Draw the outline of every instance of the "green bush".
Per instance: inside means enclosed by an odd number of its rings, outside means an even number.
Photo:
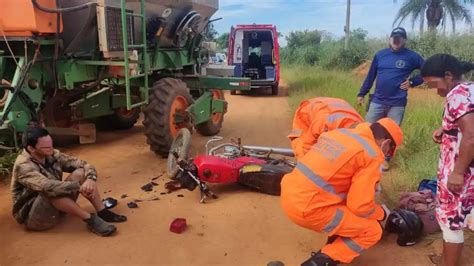
[[[366,38],[366,32],[362,30],[358,29],[352,32],[349,49],[344,49],[344,38],[322,38],[321,42],[305,43],[301,41],[297,42],[299,46],[295,46],[282,48],[282,63],[289,65],[302,65],[319,66],[325,69],[339,69],[346,70],[351,69],[365,61],[372,59],[375,53],[384,48],[388,47],[388,38]],[[447,35],[431,33],[426,33],[421,36],[410,36],[408,40],[407,47],[417,52],[426,58],[438,53],[448,53],[466,61],[474,62],[474,36],[471,34],[457,34]]]
[[[326,69],[337,69],[348,70],[353,68],[359,65],[365,61],[368,55],[368,48],[364,40],[352,39],[350,49],[344,49],[344,46],[342,42],[336,43],[328,43],[324,45],[325,47],[321,49],[320,59],[320,66]]]
[[[334,39],[329,36],[324,37],[322,33],[315,31],[292,32],[287,38],[288,46],[282,49],[281,56],[283,64],[298,65],[306,65],[313,66],[318,65],[328,69],[338,68],[336,69],[350,69],[362,63],[368,56],[369,50],[365,39],[368,33],[360,28],[352,32],[352,36],[350,40],[350,49],[344,49],[344,39]],[[318,38],[314,37],[318,33]]]
[[[409,42],[409,47],[418,52],[424,57],[427,58],[435,54],[441,53],[445,53],[453,55],[461,60],[470,62],[474,62],[474,36],[469,34],[453,35],[439,35],[427,33],[426,35],[412,37]],[[466,78],[473,79],[472,74]]]

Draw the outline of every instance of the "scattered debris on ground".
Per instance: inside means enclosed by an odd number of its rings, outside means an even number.
[[[182,188],[179,182],[177,181],[170,181],[165,184],[165,188],[169,191],[167,191],[168,194],[175,191],[182,189]]]
[[[284,263],[280,261],[272,261],[268,263],[267,266],[284,266]]]
[[[154,181],[163,176],[165,174],[163,173],[151,179],[153,181]]]
[[[142,190],[146,192],[148,192],[153,191],[153,187],[156,186],[158,186],[158,184],[154,182],[151,182],[141,187]]]
[[[137,203],[141,202],[152,201],[157,201],[161,199],[158,197],[150,197],[152,198],[144,199],[136,199],[133,201]]]
[[[127,203],[127,206],[130,208],[138,208],[138,206],[136,202],[132,201],[132,202]]]
[[[103,203],[105,207],[105,208],[109,209],[113,208],[117,205],[118,201],[115,199],[111,197],[106,197],[108,198],[103,199]]]

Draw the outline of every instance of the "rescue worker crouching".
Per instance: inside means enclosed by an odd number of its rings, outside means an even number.
[[[318,97],[302,101],[294,115],[292,131],[288,136],[291,142],[291,145],[297,159],[301,159],[311,148],[315,144],[322,133],[339,128],[348,128],[353,127],[359,123],[363,122],[363,119],[357,111],[348,103],[342,99],[326,97]]]
[[[293,171],[283,177],[281,184],[281,204],[284,211],[293,222],[303,227],[319,232],[327,233],[330,237],[327,244],[318,252],[301,265],[335,265],[339,263],[349,263],[363,251],[376,244],[381,238],[383,230],[381,224],[388,218],[389,211],[384,207],[375,203],[375,195],[382,173],[381,169],[385,156],[392,155],[401,144],[403,139],[403,133],[399,126],[392,119],[384,118],[375,123],[361,123],[353,129],[338,129],[321,134],[318,141],[307,154],[302,157]]]

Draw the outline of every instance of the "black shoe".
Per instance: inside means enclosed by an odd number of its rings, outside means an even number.
[[[109,236],[115,232],[117,228],[113,225],[109,224],[102,219],[97,215],[95,214],[91,214],[91,218],[84,220],[87,224],[87,228],[92,232],[101,236]]]
[[[127,217],[122,215],[119,215],[107,209],[100,210],[97,214],[100,218],[109,223],[118,223],[127,221]]]
[[[320,252],[314,253],[314,251],[311,255],[313,256],[301,264],[301,266],[336,266],[338,263],[332,259],[328,256],[324,254],[319,251]]]

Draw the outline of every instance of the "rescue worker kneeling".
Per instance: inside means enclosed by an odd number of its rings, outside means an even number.
[[[330,237],[327,244],[302,265],[335,265],[339,263],[349,263],[363,251],[376,244],[381,238],[383,230],[381,224],[388,215],[388,210],[375,203],[375,195],[382,172],[381,167],[386,155],[392,155],[402,142],[403,134],[399,126],[392,119],[384,118],[373,124],[362,123],[353,129],[339,129],[323,133],[318,141],[306,155],[301,158],[293,171],[283,177],[281,185],[281,204],[284,211],[291,220],[301,226],[319,232],[327,233]]]
[[[348,128],[353,127],[359,123],[363,122],[363,118],[359,114],[351,105],[342,99],[326,97],[317,97],[311,99],[302,101],[295,114],[293,120],[293,127],[291,132],[288,136],[291,142],[291,145],[297,159],[301,159],[311,148],[317,141],[320,135],[325,132],[340,128]]]

